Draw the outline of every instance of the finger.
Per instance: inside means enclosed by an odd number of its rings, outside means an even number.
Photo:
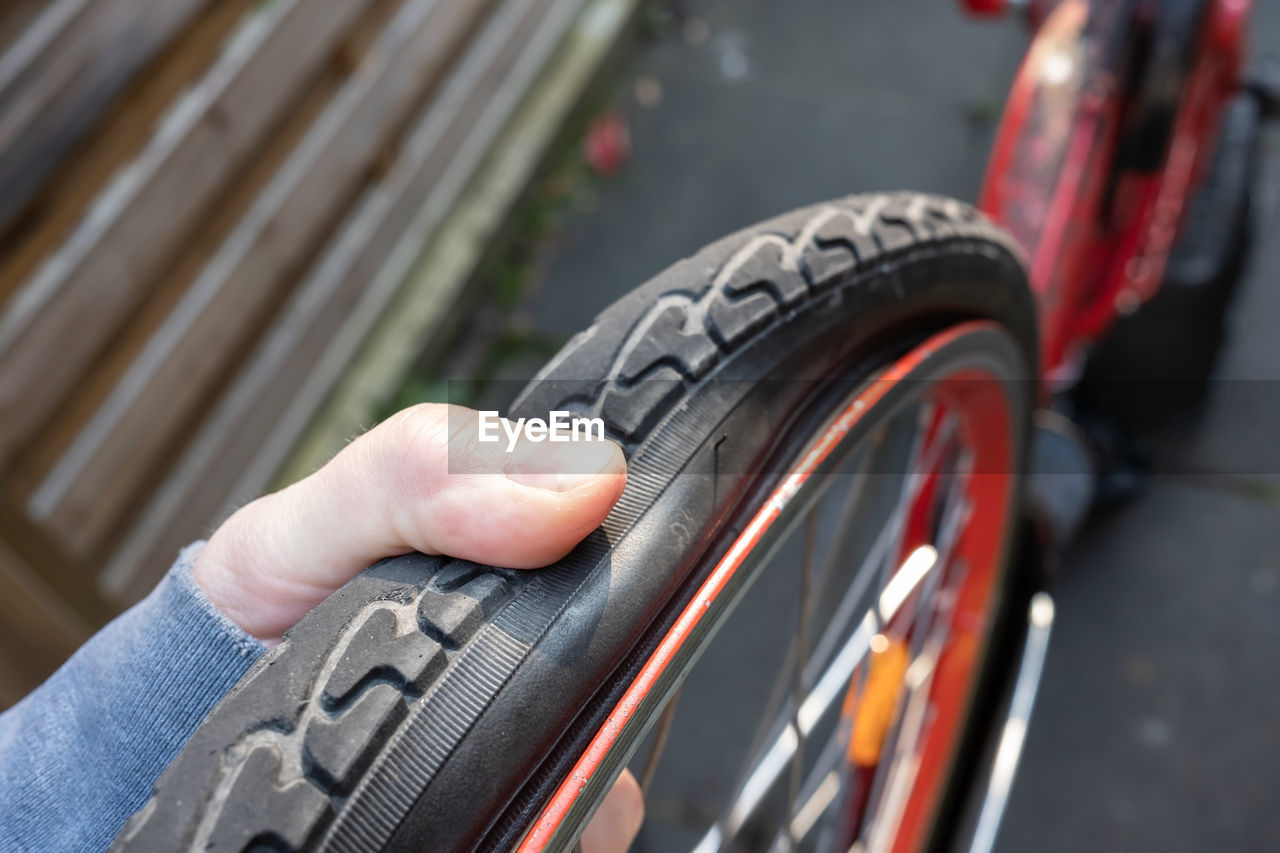
[[[609,792],[582,834],[580,840],[582,853],[626,853],[638,833],[644,819],[644,805],[642,792],[635,778],[628,770],[624,770]]]
[[[423,405],[404,410],[352,442],[323,468],[298,483],[243,507],[214,533],[195,564],[196,578],[216,605],[253,635],[271,643],[309,610],[374,560],[416,550],[513,568],[534,568],[557,560],[602,522],[625,485],[625,463],[619,447],[608,441],[535,442],[522,437],[510,452],[506,441],[480,442],[475,411],[440,405]]]

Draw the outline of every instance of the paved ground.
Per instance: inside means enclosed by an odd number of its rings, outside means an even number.
[[[1069,555],[1067,573],[1056,591],[1060,617],[1034,724],[999,848],[1004,851],[1231,850],[1280,850],[1280,663],[1280,512],[1275,445],[1280,432],[1280,395],[1259,384],[1222,383],[1215,404],[1196,428],[1157,437],[1164,459],[1201,468],[1210,476],[1158,478],[1140,500],[1090,526]],[[627,96],[635,154],[625,171],[599,188],[592,212],[574,216],[550,253],[530,308],[536,329],[571,334],[620,293],[713,238],[788,208],[855,190],[914,188],[973,198],[984,165],[991,127],[1025,40],[1017,26],[966,23],[946,0],[710,0],[688,4],[709,26],[706,41],[690,43],[674,34],[647,47],[633,71],[660,84],[660,103],[645,109]],[[1224,377],[1280,380],[1280,245],[1265,235],[1240,299]],[[1255,43],[1280,53],[1280,4],[1259,3]],[[1274,234],[1275,181],[1280,178],[1280,151],[1272,143],[1265,172],[1263,235]]]

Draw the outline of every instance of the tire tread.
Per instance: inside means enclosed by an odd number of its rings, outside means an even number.
[[[353,849],[382,832],[401,803],[397,794],[370,792],[371,808],[352,818],[343,838],[333,837],[331,825],[363,777],[386,756],[378,749],[390,736],[413,738],[411,707],[431,699],[440,743],[458,740],[535,638],[521,636],[520,596],[533,584],[561,584],[567,601],[574,583],[550,570],[529,574],[440,558],[419,557],[410,574],[380,577],[378,564],[307,617],[234,688],[158,782],[150,802],[132,818],[115,841],[114,850],[216,849],[293,851],[313,847],[322,837],[336,849]],[[526,394],[516,406],[569,408],[603,418],[608,432],[630,454],[688,392],[764,328],[785,320],[796,307],[856,273],[881,266],[887,274],[867,286],[893,286],[893,256],[930,244],[964,243],[968,252],[1001,253],[1020,264],[1020,252],[1009,238],[966,205],[947,198],[911,193],[857,195],[790,213],[723,239],[671,268],[600,315],[593,326],[573,338],[539,375],[537,400]],[[659,493],[658,481],[635,477],[612,517],[634,520]],[[205,778],[182,773],[194,751],[218,755],[217,768]],[[394,767],[416,785],[431,777],[429,766]],[[437,765],[447,757],[424,745]],[[605,548],[589,539],[582,548]]]

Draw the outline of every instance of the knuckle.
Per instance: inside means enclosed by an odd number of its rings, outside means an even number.
[[[402,478],[415,492],[434,479],[444,455],[448,432],[448,407],[435,404],[421,404],[399,411],[375,430],[379,435],[376,451],[380,465],[394,476]]]
[[[449,472],[469,472],[491,469],[492,465],[486,463],[476,439],[475,413],[463,407],[443,404],[424,403],[409,407],[394,414],[367,435],[371,440],[365,452],[374,457],[365,461],[397,478],[413,494],[436,492],[445,485]]]
[[[412,452],[425,446],[443,445],[448,435],[449,406],[425,403],[406,408],[394,414],[374,430],[379,433],[384,449],[394,454]]]

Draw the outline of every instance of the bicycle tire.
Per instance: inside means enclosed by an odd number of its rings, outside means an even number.
[[[897,193],[853,196],[789,213],[728,236],[666,270],[607,309],[548,364],[513,408],[512,417],[594,403],[630,460],[627,489],[605,523],[560,563],[534,572],[519,572],[417,554],[379,561],[300,621],[213,710],[155,785],[152,797],[119,833],[112,849],[123,851],[234,850],[506,849],[554,788],[592,716],[581,711],[617,693],[620,666],[708,557],[733,505],[744,500],[753,465],[775,451],[786,426],[777,413],[797,411],[801,385],[785,384],[760,399],[766,378],[820,378],[838,371],[865,376],[908,341],[962,320],[988,319],[1007,331],[1032,378],[1036,354],[1034,309],[1019,251],[1010,238],[963,203],[928,195]],[[677,477],[712,441],[728,476]]]

